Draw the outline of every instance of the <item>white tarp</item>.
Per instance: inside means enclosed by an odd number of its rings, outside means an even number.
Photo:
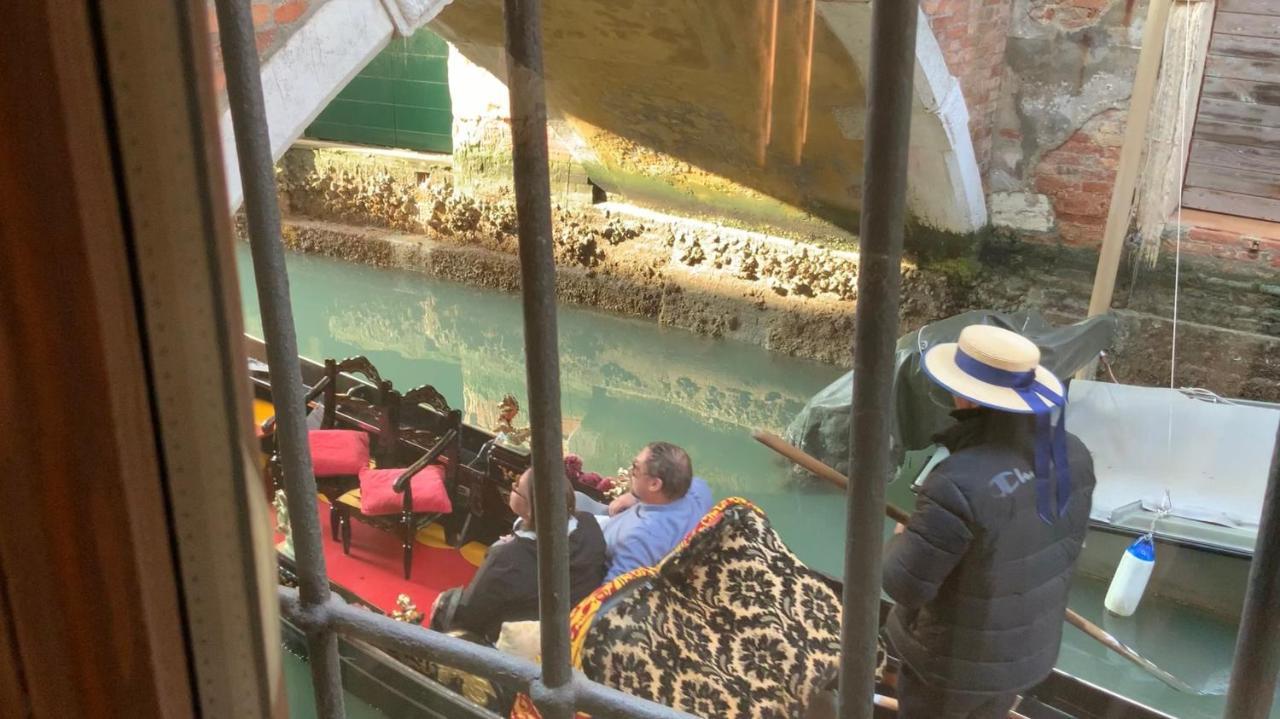
[[[1141,501],[1146,508],[1157,507],[1168,490],[1174,516],[1256,530],[1280,417],[1280,406],[1262,406],[1208,401],[1192,398],[1177,390],[1076,380],[1070,384],[1067,425],[1092,451],[1098,483],[1093,496],[1093,517],[1106,521],[1116,509]]]

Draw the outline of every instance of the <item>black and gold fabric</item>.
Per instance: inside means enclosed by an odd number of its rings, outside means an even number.
[[[840,645],[840,597],[818,573],[805,566],[782,542],[762,512],[747,501],[735,498],[721,502],[651,576],[612,587],[597,611],[577,653],[582,671],[594,681],[703,717],[722,719],[794,719],[807,716],[813,696],[829,686],[837,670]]]

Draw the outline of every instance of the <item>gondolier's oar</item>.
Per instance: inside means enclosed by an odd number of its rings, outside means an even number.
[[[1108,648],[1141,668],[1169,686],[1181,692],[1204,696],[1204,691],[1197,690],[1136,652],[1104,630],[1067,607],[1065,620]],[[844,475],[817,459],[788,443],[777,435],[761,430],[756,430],[751,433],[754,439],[814,474],[842,488],[847,488],[848,480]],[[910,516],[906,511],[886,502],[886,515],[894,521],[905,524]]]

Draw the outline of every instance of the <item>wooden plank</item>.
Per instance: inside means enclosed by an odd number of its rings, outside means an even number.
[[[1219,12],[1243,13],[1259,15],[1280,15],[1280,6],[1273,0],[1222,0],[1219,4]]]
[[[1183,197],[1183,205],[1190,208],[1207,210],[1219,213],[1254,218],[1274,222],[1280,222],[1280,200],[1252,197],[1202,188],[1188,188]]]
[[[1218,190],[1252,196],[1280,200],[1280,174],[1192,163],[1188,165],[1186,181],[1187,186]]]
[[[1280,14],[1271,17],[1249,14],[1226,12],[1218,12],[1213,31],[1215,35],[1234,35],[1260,37],[1280,39]]]
[[[1125,236],[1129,225],[1137,180],[1159,68],[1164,49],[1165,29],[1172,3],[1168,0],[1152,0],[1148,5],[1137,68],[1135,72],[1124,137],[1109,206],[1088,312],[1090,318],[1110,311]]]
[[[1280,39],[1224,34],[1215,32],[1212,37],[1210,45],[1210,52],[1215,54],[1232,57],[1246,58],[1264,60],[1280,60]]]
[[[1266,172],[1280,173],[1280,148],[1268,148],[1252,146],[1235,145],[1197,139],[1192,142],[1190,152],[1190,161],[1201,164]]]
[[[1205,77],[1201,97],[1207,99],[1219,99],[1246,103],[1270,105],[1275,106],[1280,104],[1280,78],[1275,82],[1263,82],[1209,77]]]
[[[1280,105],[1262,105],[1214,99],[1201,99],[1198,118],[1205,120],[1213,120],[1231,123],[1250,124],[1256,124],[1268,127],[1280,127]]]
[[[1193,135],[1193,139],[1203,139],[1231,144],[1265,146],[1280,143],[1280,129],[1250,125],[1231,123],[1201,118],[1197,122]]]
[[[1258,60],[1232,57],[1210,53],[1206,66],[1206,76],[1261,81],[1274,81],[1280,77],[1280,61]]]

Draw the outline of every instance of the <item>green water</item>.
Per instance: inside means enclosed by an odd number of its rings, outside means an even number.
[[[809,565],[839,576],[843,561],[844,495],[824,485],[794,480],[783,463],[748,437],[754,426],[780,432],[810,396],[843,372],[837,368],[773,354],[752,345],[714,340],[636,320],[565,306],[559,313],[563,418],[568,449],[583,456],[586,468],[608,474],[625,465],[645,442],[662,439],[678,443],[691,453],[697,473],[708,481],[718,498],[741,494],[761,506],[794,552]],[[526,407],[522,325],[518,297],[434,280],[416,274],[351,265],[315,256],[291,255],[288,262],[300,352],[313,359],[364,354],[401,389],[431,382],[476,426],[491,428],[501,396],[510,392]],[[1236,627],[1148,597],[1134,618],[1103,617],[1104,584],[1078,580],[1072,594],[1072,607],[1193,686],[1221,693],[1225,690]],[[1068,672],[1181,718],[1204,719],[1222,716],[1222,696],[1182,696],[1113,655],[1075,629],[1067,627],[1059,666]],[[247,246],[238,247],[246,330],[261,336]]]
[[[294,654],[286,648],[281,653],[291,719],[314,719],[317,715],[311,675],[306,659]],[[383,719],[384,715],[376,709],[347,692],[344,699],[345,719]]]

